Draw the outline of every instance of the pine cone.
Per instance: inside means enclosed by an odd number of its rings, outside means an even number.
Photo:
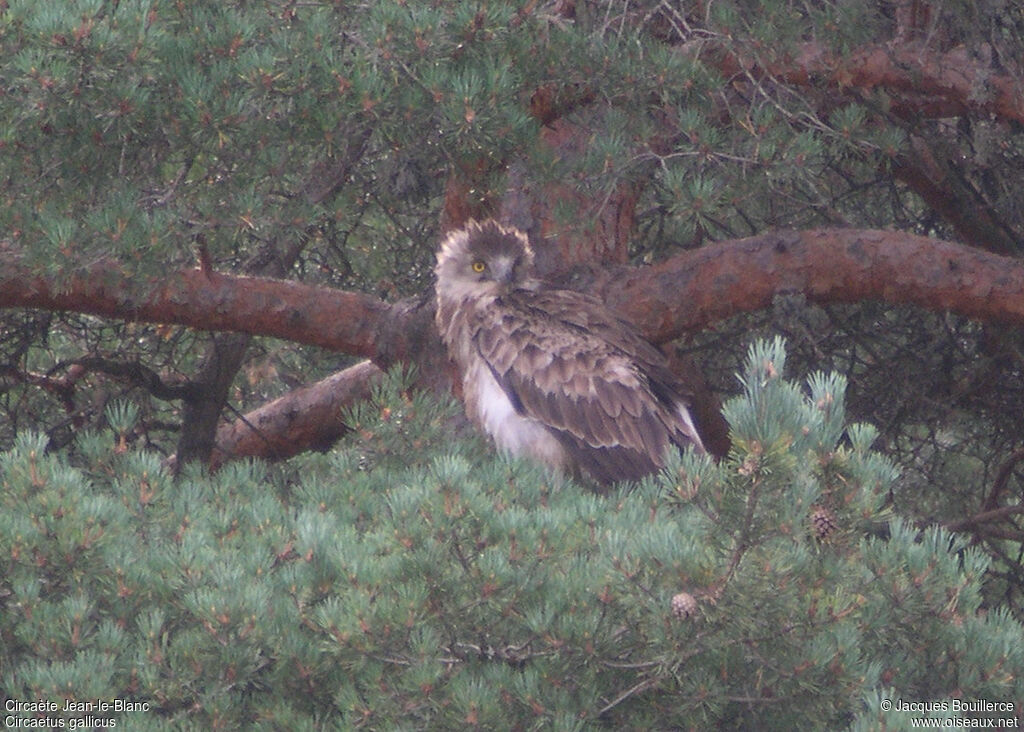
[[[812,531],[815,537],[819,541],[826,541],[834,532],[838,527],[838,522],[834,513],[828,507],[819,505],[812,507],[810,515],[810,522]]]
[[[678,618],[683,619],[687,619],[694,615],[698,606],[697,600],[690,593],[684,592],[680,592],[673,596],[671,600],[671,606],[673,614]]]

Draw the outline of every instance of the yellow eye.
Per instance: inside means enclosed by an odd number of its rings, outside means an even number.
[[[482,273],[486,268],[486,263],[480,260],[476,260],[471,265],[474,272],[478,273]]]

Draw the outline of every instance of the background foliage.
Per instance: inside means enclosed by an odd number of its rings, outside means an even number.
[[[722,464],[688,453],[641,486],[603,498],[557,482],[527,464],[502,462],[474,438],[452,442],[445,426],[458,405],[404,392],[398,372],[354,415],[359,431],[332,455],[303,457],[279,469],[235,462],[211,477],[190,474],[175,484],[146,450],[120,450],[114,433],[86,435],[89,467],[77,468],[45,450],[45,439],[25,434],[0,460],[4,492],[0,524],[1,674],[13,699],[145,699],[151,708],[116,717],[135,730],[187,724],[207,728],[579,728],[593,724],[614,728],[871,727],[886,720],[879,699],[1020,699],[1024,666],[1021,627],[1004,609],[979,614],[987,555],[937,528],[919,532],[884,508],[898,471],[870,446],[876,431],[865,424],[845,427],[842,376],[817,374],[804,389],[780,377],[786,357],[778,341],[751,348],[741,395],[726,405],[734,430],[735,450]]]
[[[211,334],[60,312],[4,311],[0,323],[0,444],[5,450],[1,678],[17,678],[17,695],[120,694],[154,699],[160,710],[132,722],[191,719],[212,723],[386,719],[458,725],[484,713],[559,722],[554,714],[659,715],[675,724],[748,722],[782,714],[863,725],[888,685],[922,699],[957,693],[1012,698],[1015,656],[1000,646],[1024,612],[1021,516],[1010,512],[983,530],[962,521],[1021,496],[1023,342],[1019,331],[878,303],[821,307],[781,296],[772,311],[734,318],[681,343],[725,399],[744,394],[737,380],[751,336],[783,333],[789,345],[788,371],[798,380],[820,369],[844,376],[851,419],[875,425],[841,440],[835,423],[820,426],[821,447],[750,437],[721,468],[688,466],[722,494],[664,502],[671,480],[610,502],[554,489],[524,467],[489,463],[470,445],[445,458],[430,436],[439,407],[416,403],[418,436],[365,411],[360,446],[272,468],[233,465],[212,479],[190,472],[174,487],[158,465],[189,427],[179,392],[223,345]],[[588,201],[606,201],[625,188],[636,194],[636,225],[629,254],[637,264],[708,242],[782,228],[829,226],[893,228],[1017,254],[1024,229],[1021,124],[983,112],[994,91],[982,77],[963,108],[937,110],[922,90],[847,85],[835,69],[872,45],[942,54],[955,71],[981,62],[990,73],[1022,78],[1024,13],[1006,0],[923,2],[556,0],[552,2],[200,2],[10,0],[0,3],[0,238],[41,276],[62,282],[100,260],[147,292],[166,274],[204,257],[219,271],[285,277],[394,298],[425,292],[447,184],[472,179],[474,201],[500,197],[508,163],[525,170],[525,186],[567,185]],[[241,413],[337,369],[343,358],[269,339],[253,339],[229,381],[227,413]],[[853,512],[876,488],[833,508],[843,536],[836,547],[797,539],[815,495],[836,490],[831,471],[875,471],[902,523],[882,542],[876,505]],[[723,577],[745,519],[745,498],[759,475],[774,499],[754,508],[793,531],[749,550],[715,605],[702,595]],[[763,425],[804,419],[812,408],[781,385]],[[588,131],[582,151],[550,146],[548,113]],[[698,597],[699,615],[680,622],[665,605],[679,591]],[[803,81],[784,72],[813,49],[829,64]],[[494,700],[481,678],[515,678],[510,697]],[[970,548],[940,532],[912,533],[934,523],[969,531]],[[557,213],[564,231],[582,224],[568,198]],[[60,380],[86,358],[90,364],[70,390]],[[412,569],[433,580],[412,585],[391,579]],[[535,638],[530,629],[545,622],[564,634]],[[568,667],[580,672],[577,686],[554,683]],[[637,565],[613,566],[615,545]],[[496,506],[530,506],[529,520]],[[946,198],[928,197],[921,171]],[[409,407],[391,394],[392,415]]]

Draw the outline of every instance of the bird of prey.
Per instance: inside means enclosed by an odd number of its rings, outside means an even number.
[[[533,275],[533,251],[524,232],[488,220],[451,232],[439,246],[436,268],[436,323],[442,339],[461,374],[466,414],[493,439],[500,450],[544,463],[558,471],[592,479],[602,485],[641,478],[663,466],[667,451],[692,445],[698,451],[705,450],[691,415],[688,392],[672,373],[662,352],[638,335],[634,326],[613,315],[596,297],[547,286]]]

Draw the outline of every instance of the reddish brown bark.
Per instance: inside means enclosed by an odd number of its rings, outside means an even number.
[[[663,343],[731,316],[765,307],[779,293],[802,293],[815,302],[852,302],[868,299],[948,311],[985,321],[1024,326],[1024,262],[956,244],[905,233],[876,230],[819,229],[800,232],[773,232],[684,252],[658,264],[638,268],[616,267],[588,289],[636,323],[651,341]],[[180,324],[203,330],[226,330],[277,337],[370,358],[385,366],[394,361],[421,360],[439,344],[430,330],[430,300],[388,304],[371,296],[293,282],[219,274],[209,279],[198,270],[183,270],[163,279],[152,293],[134,301],[124,293],[139,289],[108,270],[101,276],[75,278],[57,290],[11,262],[0,265],[0,307],[31,307],[95,314],[119,319]]]
[[[1024,326],[1024,262],[939,240],[890,231],[829,229],[798,232],[775,232],[687,251],[651,267],[610,269],[588,289],[631,320],[655,343],[663,343],[731,316],[769,306],[776,295],[801,293],[815,303],[875,300],[952,312],[990,322]],[[0,305],[76,311],[123,319],[175,323],[201,329],[230,330],[277,337],[369,357],[384,366],[395,360],[417,362],[425,379],[443,380],[445,357],[432,327],[430,299],[389,304],[368,296],[290,282],[225,275],[206,276],[198,270],[184,270],[166,279],[153,293],[134,302],[124,294],[136,288],[107,272],[104,285],[98,276],[74,279],[59,291],[9,261],[0,266]],[[328,444],[341,433],[340,409],[363,395],[379,369],[368,362],[268,404],[218,433],[219,460],[248,455],[278,458]]]
[[[947,160],[939,160],[923,140],[914,139],[909,150],[895,160],[892,169],[893,175],[921,197],[928,205],[955,229],[965,243],[1000,254],[1015,254],[1019,248],[1014,234],[982,196],[968,184],[964,176],[957,171],[954,162]]]
[[[293,391],[252,411],[234,422],[219,429],[216,438],[216,447],[211,460],[211,469],[215,469],[225,462],[242,457],[258,457],[269,460],[281,460],[310,449],[327,449],[347,430],[342,417],[345,408],[367,397],[373,384],[382,376],[382,372],[369,361],[364,361],[316,383]]]
[[[989,65],[969,56],[962,47],[942,54],[923,44],[910,42],[869,47],[840,58],[830,55],[818,43],[802,44],[791,57],[768,59],[749,57],[712,45],[700,45],[700,57],[727,75],[749,74],[755,78],[772,78],[796,86],[827,85],[842,91],[870,92],[879,89],[889,92],[893,111],[907,117],[945,117],[971,113],[1009,121],[1024,122],[1024,82],[1011,75],[995,73]]]
[[[829,303],[871,300],[918,306],[935,311],[951,311],[974,319],[1024,326],[1024,265],[1018,260],[947,242],[899,232],[872,230],[821,229],[798,232],[774,232],[712,245],[683,253],[651,267],[625,270],[608,284],[605,301],[631,316],[653,342],[664,342],[737,313],[753,311],[768,306],[777,294],[802,293],[812,302]]]
[[[964,116],[1004,122],[1024,123],[1024,81],[1018,76],[993,67],[992,63],[971,55],[962,46],[940,53],[930,41],[918,40],[921,22],[927,21],[927,4],[913,2],[903,7],[906,13],[899,42],[868,47],[843,57],[828,54],[818,43],[803,44],[790,56],[764,59],[711,45],[700,49],[700,57],[729,76],[748,76],[757,80],[770,79],[793,86],[831,91],[819,98],[820,113],[824,115],[841,100],[869,98],[877,91],[884,91],[887,109],[914,127],[920,120]],[[893,173],[951,225],[964,242],[999,253],[1018,253],[1017,236],[1000,218],[999,214],[968,184],[968,178],[953,159],[946,160],[920,138],[912,138],[910,149],[893,160]]]
[[[595,197],[584,193],[569,182],[546,186],[542,196],[531,196],[531,219],[539,224],[529,233],[557,247],[557,251],[538,252],[538,265],[544,275],[556,275],[581,263],[623,264],[628,261],[628,248],[635,231],[636,189],[627,183],[622,183],[606,196]],[[559,119],[541,131],[541,143],[558,157],[570,159],[581,159],[585,154],[592,133],[584,126]],[[571,225],[558,215],[559,209],[573,212]]]
[[[696,56],[728,77],[767,80],[830,92],[819,97],[822,115],[844,99],[859,99],[884,89],[888,107],[894,114],[913,121],[970,114],[983,119],[1024,122],[1024,80],[966,52],[961,46],[943,53],[919,39],[920,23],[927,21],[928,4],[914,2],[906,6],[899,43],[872,46],[842,57],[828,53],[819,43],[802,43],[792,54],[776,56],[764,49],[748,50],[705,41],[680,46],[680,52]],[[624,189],[596,205],[567,185],[550,186],[527,206],[527,215],[506,216],[503,204],[502,217],[527,229],[535,236],[557,235],[560,249],[543,268],[554,275],[580,262],[623,263],[632,234],[636,194]],[[993,210],[956,175],[944,170],[927,146],[917,139],[912,150],[894,160],[893,173],[949,223],[966,243],[1002,254],[1017,253],[1017,237]],[[587,88],[555,88],[550,85],[539,88],[531,100],[531,112],[544,126],[542,143],[560,156],[580,157],[587,140],[586,130],[565,120],[564,114],[592,102],[592,94]],[[588,226],[572,236],[569,230],[556,231],[552,211],[558,203],[568,204]],[[459,190],[451,187],[445,205],[454,205]]]
[[[124,320],[176,324],[209,331],[229,331],[277,337],[373,358],[378,354],[379,334],[375,331],[391,306],[372,296],[311,286],[296,282],[221,274],[206,275],[199,269],[180,270],[152,282],[147,294],[131,295],[147,291],[145,285],[118,274],[117,265],[107,261],[93,265],[87,273],[62,283],[59,288],[42,278],[33,276],[18,266],[16,256],[0,251],[6,260],[0,267],[0,307],[32,307],[46,310],[78,312]]]

